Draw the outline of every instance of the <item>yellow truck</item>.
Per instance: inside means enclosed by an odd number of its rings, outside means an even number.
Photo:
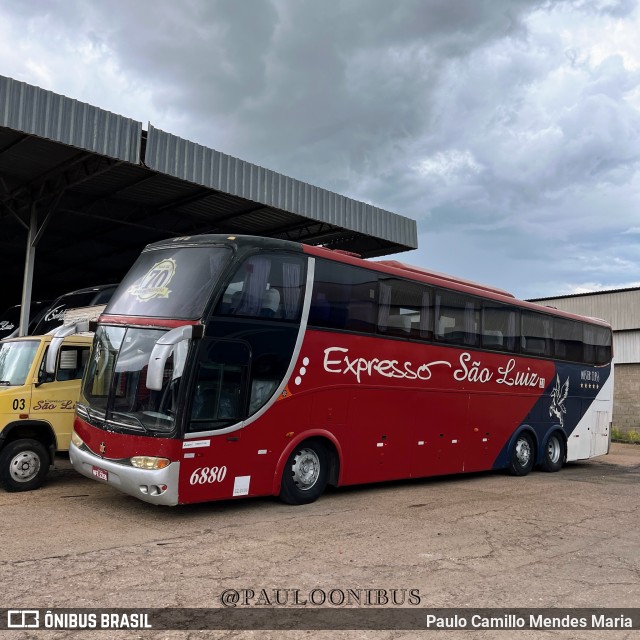
[[[72,431],[75,408],[79,395],[82,376],[90,355],[92,336],[75,334],[64,338],[60,346],[52,373],[47,373],[46,357],[53,335],[44,335],[0,340],[0,482],[7,491],[17,492],[35,489],[42,485],[53,462],[55,453],[68,450]]]

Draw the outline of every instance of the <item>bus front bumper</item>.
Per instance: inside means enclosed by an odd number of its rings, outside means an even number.
[[[152,504],[173,506],[178,504],[179,461],[173,462],[164,469],[154,470],[139,469],[131,466],[101,458],[88,450],[84,447],[80,448],[71,442],[69,450],[69,458],[75,470],[84,476],[110,485],[127,494]]]

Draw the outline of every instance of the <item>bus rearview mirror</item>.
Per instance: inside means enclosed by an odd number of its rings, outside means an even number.
[[[172,329],[158,340],[154,346],[150,356],[147,374],[146,385],[148,389],[160,391],[163,387],[165,366],[168,359],[173,352],[175,354],[174,371],[172,377],[175,378],[180,376],[185,364],[189,341],[194,335],[194,325],[187,325]]]

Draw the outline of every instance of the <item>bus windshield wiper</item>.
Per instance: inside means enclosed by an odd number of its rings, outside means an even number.
[[[112,417],[119,417],[125,420],[129,419],[134,421],[142,430],[145,434],[148,433],[148,429],[140,419],[135,416],[131,414],[120,412],[116,412],[114,411],[110,413]],[[131,425],[127,425],[132,427],[135,425]]]
[[[0,385],[11,386],[11,381],[0,380]]]

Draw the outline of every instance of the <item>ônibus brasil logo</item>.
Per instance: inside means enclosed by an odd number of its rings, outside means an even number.
[[[154,298],[167,298],[172,291],[167,287],[174,275],[176,270],[176,263],[174,259],[165,259],[153,265],[149,271],[135,284],[131,286],[127,289],[127,293],[135,297],[144,302]]]

